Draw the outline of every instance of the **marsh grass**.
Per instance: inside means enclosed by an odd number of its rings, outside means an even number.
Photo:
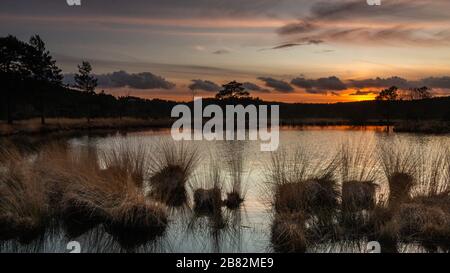
[[[304,150],[300,149],[291,154],[287,154],[286,151],[274,152],[271,157],[271,163],[267,169],[266,180],[267,181],[265,191],[272,194],[272,204],[277,212],[299,212],[299,211],[311,213],[321,212],[337,209],[339,202],[339,188],[337,182],[334,178],[334,174],[336,167],[336,158],[321,158],[315,162],[311,160],[310,155]]]
[[[149,152],[146,145],[141,142],[136,141],[128,142],[123,139],[115,140],[109,149],[100,153],[100,161],[104,164],[105,172],[108,172],[117,177],[117,179],[121,179],[125,180],[130,179],[134,182],[137,187],[143,188],[144,182],[147,175]]]
[[[155,151],[150,158],[149,167],[150,176],[149,181],[149,195],[162,201],[171,206],[180,206],[186,203],[187,199],[186,190],[186,184],[200,161],[199,153],[197,147],[193,146],[188,146],[183,142],[178,142],[160,141],[156,147]]]
[[[193,201],[194,211],[198,214],[213,215],[217,214],[221,214],[223,184],[224,186],[225,181],[223,173],[217,162],[214,161],[214,158],[211,158],[211,162],[208,167],[204,170],[196,173],[189,182],[189,186],[193,195]]]
[[[49,205],[47,201],[45,188],[40,182],[34,164],[30,161],[16,149],[11,146],[9,147],[1,147],[2,163],[0,166],[0,235],[1,239],[18,239],[22,242],[27,243],[36,238],[44,232],[49,220]]]
[[[164,205],[146,198],[142,186],[145,176],[145,163],[139,162],[146,154],[141,146],[123,142],[123,144],[112,144],[114,151],[98,152],[96,147],[88,145],[80,147],[76,152],[64,147],[56,145],[50,145],[39,154],[36,160],[45,176],[44,181],[54,191],[48,191],[48,198],[53,201],[52,205],[55,216],[61,219],[69,237],[77,237],[100,224],[105,225],[116,235],[115,231],[120,229],[127,230],[136,229],[132,233],[142,240],[158,235],[167,224],[167,215]],[[123,244],[127,241],[122,237],[116,236]],[[144,228],[148,233],[142,235]]]
[[[339,170],[342,186],[342,210],[346,212],[354,212],[364,210],[370,210],[374,208],[376,204],[376,192],[379,185],[375,182],[379,180],[378,167],[378,162],[376,159],[373,143],[370,141],[360,139],[353,142],[349,141],[342,144],[340,154],[339,165]]]
[[[149,200],[139,193],[135,194],[129,194],[116,206],[108,209],[108,214],[109,216],[106,222],[106,230],[113,235],[123,247],[130,249],[154,239],[163,234],[168,224],[168,218],[166,206],[158,202]]]
[[[273,221],[271,231],[271,240],[273,247],[276,252],[289,253],[302,253],[306,251],[308,244],[306,236],[305,225],[305,216],[300,212],[295,213],[279,213],[275,215]]]
[[[389,150],[392,155],[385,155],[383,161],[385,172],[388,176],[390,194],[387,207],[390,211],[389,216],[385,216],[384,224],[381,228],[385,236],[398,239],[403,242],[419,242],[425,245],[431,244],[435,245],[441,245],[447,248],[450,244],[450,207],[448,169],[448,148],[442,143],[430,143],[426,146],[419,145],[413,149],[410,145],[406,152],[402,146],[398,146]],[[387,149],[382,152],[388,153]]]
[[[241,145],[234,147],[233,144],[229,144],[228,148],[225,153],[227,162],[228,179],[226,185],[227,190],[226,194],[226,198],[224,201],[225,206],[229,209],[234,210],[238,209],[244,201],[247,193],[247,185],[246,181],[249,177],[245,177],[245,170],[246,166],[245,162],[244,149]]]
[[[384,143],[379,146],[379,153],[382,169],[386,177],[388,183],[389,191],[388,206],[396,206],[410,199],[412,189],[417,183],[416,177],[418,169],[418,161],[419,155],[416,147],[400,141],[396,139],[388,143]]]
[[[265,191],[271,193],[273,197],[271,202],[275,210],[272,226],[271,239],[274,249],[278,252],[304,252],[309,243],[319,238],[335,238],[337,233],[335,214],[338,208],[340,195],[339,186],[335,178],[337,156],[328,157],[321,155],[317,161],[312,160],[311,154],[301,147],[294,153],[288,154],[283,150],[272,154],[270,164],[267,169]]]

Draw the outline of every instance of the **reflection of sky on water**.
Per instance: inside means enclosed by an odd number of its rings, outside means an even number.
[[[258,141],[195,141],[186,143],[190,145],[196,145],[200,152],[202,159],[197,171],[202,173],[206,170],[211,157],[215,158],[223,167],[226,174],[226,162],[234,159],[238,155],[242,155],[244,160],[243,187],[246,193],[244,206],[239,210],[232,212],[223,207],[222,215],[227,224],[224,229],[215,229],[211,223],[211,219],[205,216],[197,218],[189,207],[181,209],[172,209],[170,213],[170,223],[163,237],[131,251],[142,252],[270,252],[270,226],[272,218],[271,210],[267,205],[267,193],[264,186],[264,174],[270,159],[270,152],[261,152]],[[280,148],[292,153],[299,146],[304,147],[312,157],[319,163],[323,156],[333,156],[342,143],[350,139],[366,145],[368,150],[380,143],[399,140],[403,145],[419,145],[433,147],[442,147],[450,144],[450,136],[420,136],[412,134],[386,134],[379,130],[327,130],[308,128],[308,130],[282,130],[280,134]],[[103,137],[79,137],[69,140],[75,151],[81,147],[89,145],[95,146],[99,149],[108,149],[114,141],[119,139],[133,143],[146,143],[150,146],[170,136],[168,131],[146,132],[131,133],[126,136],[119,135]],[[70,240],[64,236],[60,229],[51,230],[41,239],[26,246],[22,246],[15,242],[0,242],[0,252],[61,252],[66,251],[66,245]],[[100,227],[94,229],[75,239],[81,243],[83,252],[125,252],[116,241]],[[359,252],[365,250],[365,242],[335,242],[316,245],[307,250],[313,252]],[[399,245],[399,252],[419,252],[424,251],[422,247],[411,245]],[[223,185],[224,191],[223,198],[228,185]],[[380,175],[380,183],[384,183]]]

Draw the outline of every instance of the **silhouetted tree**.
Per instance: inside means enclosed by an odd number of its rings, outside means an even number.
[[[0,38],[0,82],[3,86],[2,97],[2,101],[4,102],[6,110],[6,116],[8,124],[12,124],[14,120],[14,106],[16,106],[16,100],[22,86],[23,80],[29,76],[29,72],[24,63],[25,53],[27,49],[27,44],[17,39],[16,37],[9,35],[9,36]]]
[[[243,84],[235,81],[233,81],[223,85],[223,89],[219,91],[216,95],[217,100],[218,99],[237,99],[248,98],[249,96],[249,92],[245,91],[245,89],[243,86]]]
[[[394,101],[396,101],[398,97],[398,89],[395,85],[391,87],[383,90],[377,95],[376,100],[380,102],[381,107],[383,107],[384,112],[388,125],[389,126],[392,109],[393,105],[392,105]]]
[[[376,100],[381,101],[393,101],[397,100],[398,96],[398,89],[396,86],[392,86],[392,87],[383,90],[377,95]]]
[[[75,83],[74,87],[82,91],[84,91],[88,93],[95,93],[95,89],[97,86],[98,81],[97,80],[91,73],[92,72],[92,68],[90,63],[86,61],[83,61],[81,65],[78,65],[78,73],[74,75]]]
[[[38,34],[30,38],[30,40],[25,62],[30,72],[30,80],[36,90],[35,94],[36,94],[38,104],[38,108],[40,108],[41,116],[41,123],[45,125],[46,106],[52,99],[48,94],[48,90],[61,85],[63,77],[60,69],[57,67],[56,62],[50,54],[50,52],[46,49],[44,41],[40,37]]]
[[[83,61],[81,65],[78,65],[78,73],[74,75],[75,83],[75,87],[80,90],[85,92],[90,95],[94,95],[95,93],[95,88],[97,87],[98,81],[91,73],[92,71],[92,67],[90,63],[86,61]],[[87,106],[88,110],[87,117],[88,122],[90,122],[91,112],[91,106],[89,102],[87,102]]]
[[[411,88],[409,91],[409,99],[412,100],[417,100],[433,98],[431,93],[432,89],[425,86],[418,88]]]

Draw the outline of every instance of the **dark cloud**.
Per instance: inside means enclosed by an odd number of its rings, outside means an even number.
[[[128,87],[134,89],[171,89],[175,87],[175,84],[166,80],[163,77],[155,75],[149,72],[133,73],[129,73],[125,71],[119,71],[111,73],[103,74],[98,74],[94,75],[98,80],[98,87],[103,88],[115,88]],[[64,74],[64,82],[69,85],[74,85],[74,74]]]
[[[96,75],[98,82],[98,87],[110,88],[129,87],[135,89],[171,89],[175,87],[175,84],[168,81],[162,77],[153,74],[149,72],[133,73],[129,73],[125,71],[118,71],[112,73]]]
[[[288,83],[284,81],[271,78],[272,77],[259,77],[258,79],[264,82],[267,87],[270,87],[276,90],[277,91],[284,93],[290,93],[294,91],[294,88]]]
[[[349,86],[358,88],[377,87],[381,88],[384,87],[396,86],[400,88],[409,88],[413,86],[413,83],[405,79],[400,77],[394,76],[395,77],[383,78],[378,77],[374,79],[353,80],[349,80],[348,83]]]
[[[277,49],[281,49],[294,47],[298,46],[313,45],[317,45],[323,43],[323,41],[321,40],[307,40],[309,41],[298,43],[287,43],[276,46],[271,48],[272,49],[276,50]]]
[[[215,51],[214,50],[213,54],[220,55],[232,53],[228,50],[226,49],[220,49]]]
[[[315,53],[319,54],[324,53],[330,53],[335,52],[335,50],[331,50],[330,49],[326,50],[316,51]]]
[[[378,93],[375,91],[364,91],[358,90],[355,92],[348,95],[353,96],[362,96],[367,95],[374,94]]]
[[[420,0],[416,1],[402,0],[385,2],[380,6],[369,6],[365,1],[355,0],[341,1],[316,1],[311,6],[308,14],[295,23],[290,23],[278,29],[277,34],[284,36],[292,36],[291,43],[307,39],[316,39],[328,42],[337,42],[358,44],[415,45],[446,45],[450,44],[449,24],[450,20],[443,10],[449,10],[450,2],[442,0]],[[444,24],[431,25],[432,21],[440,21]],[[355,21],[362,22],[360,26],[354,26]]]
[[[300,21],[300,22],[288,24],[282,27],[277,30],[277,33],[281,35],[289,35],[301,33],[309,32],[318,28],[312,23],[304,21]]]
[[[362,88],[372,88],[370,87],[384,88],[392,86],[397,86],[398,88],[405,89],[426,86],[430,88],[445,89],[450,89],[450,76],[436,77],[431,77],[425,78],[418,80],[409,80],[396,76],[393,77],[385,78],[376,77],[378,78],[371,79],[353,80],[349,80],[347,84],[351,87]]]
[[[192,80],[192,83],[187,87],[192,90],[200,90],[210,92],[216,92],[220,90],[220,86],[215,83],[211,81],[205,80],[195,79],[197,80]]]
[[[270,90],[269,90],[265,88],[260,87],[260,86],[250,82],[244,82],[243,85],[244,88],[250,91],[255,91],[261,93],[270,93]]]
[[[445,76],[443,77],[431,77],[425,78],[420,81],[421,84],[419,85],[426,86],[431,88],[450,89],[450,76]]]
[[[329,91],[341,91],[347,89],[347,85],[338,78],[334,76],[326,78],[310,79],[306,79],[302,77],[299,77],[292,80],[290,83],[298,87],[305,89],[306,92],[314,94],[325,93]]]

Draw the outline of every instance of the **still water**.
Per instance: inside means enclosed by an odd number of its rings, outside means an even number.
[[[79,241],[82,252],[223,252],[273,252],[270,239],[273,214],[270,204],[266,175],[270,162],[271,152],[260,152],[260,143],[256,141],[192,141],[185,144],[195,146],[200,152],[201,161],[196,170],[197,173],[206,172],[211,160],[219,162],[226,174],[226,161],[235,160],[237,155],[241,155],[244,168],[243,175],[243,187],[246,194],[244,203],[240,210],[231,212],[224,209],[224,217],[227,223],[225,228],[218,230],[211,228],[210,220],[206,217],[195,217],[191,209],[192,199],[187,207],[170,209],[170,222],[164,235],[144,245],[132,250],[125,250],[101,227],[95,228],[77,238],[69,238],[58,228],[48,231],[42,238],[26,246],[14,241],[0,242],[0,252],[69,252],[66,248],[69,241]],[[376,152],[378,146],[383,143],[394,142],[404,146],[417,148],[427,152],[450,147],[450,135],[428,135],[387,133],[380,127],[353,128],[349,127],[309,127],[300,129],[285,128],[281,129],[279,151],[293,152],[301,147],[318,163],[339,153],[341,146],[345,143],[356,143],[363,146],[365,150],[375,151],[372,156],[379,156]],[[171,139],[170,131],[149,131],[97,136],[78,136],[67,139],[73,151],[87,147],[94,147],[99,150],[107,150],[115,143],[123,141],[151,146],[165,139]],[[308,252],[365,252],[367,241],[357,242],[321,243],[308,248]],[[398,245],[399,252],[419,252],[426,251],[420,245]],[[378,183],[383,187],[386,182],[378,166],[380,174]],[[226,191],[228,185],[222,185]]]

